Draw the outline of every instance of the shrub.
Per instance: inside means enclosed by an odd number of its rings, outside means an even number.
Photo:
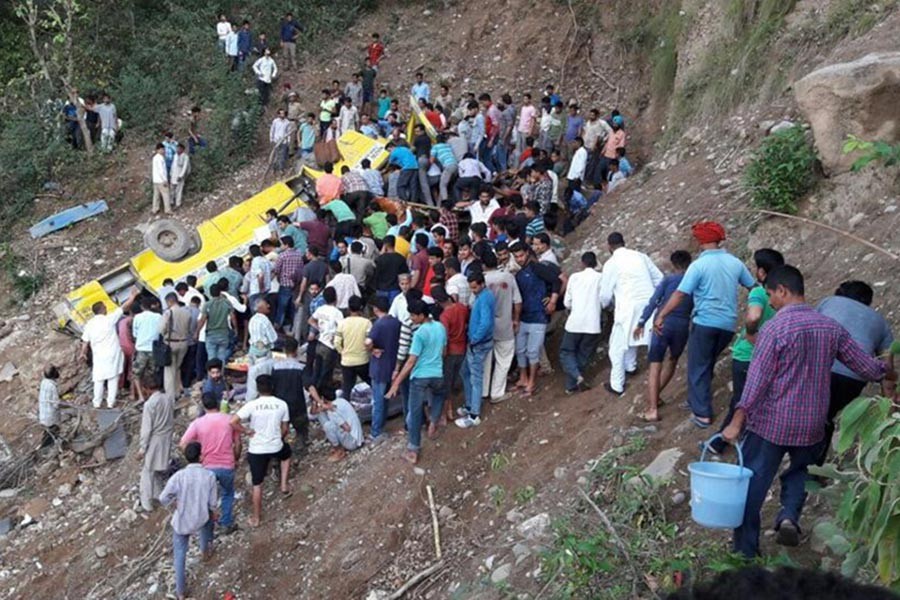
[[[744,184],[751,193],[753,206],[790,214],[797,213],[797,200],[812,188],[815,153],[802,127],[796,126],[773,133],[764,140],[755,154],[744,175]]]

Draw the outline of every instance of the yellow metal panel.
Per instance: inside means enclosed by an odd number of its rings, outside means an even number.
[[[73,291],[68,294],[66,299],[71,307],[71,318],[79,325],[83,325],[93,316],[92,307],[96,302],[103,302],[109,311],[114,310],[117,306],[103,288],[98,280],[93,280]]]
[[[366,158],[370,160],[372,168],[378,169],[387,162],[389,154],[384,148],[386,141],[382,139],[376,140],[355,131],[348,131],[341,135],[337,142],[339,153],[343,159],[334,165],[334,173],[339,174],[342,166],[347,166],[351,169],[358,169],[362,160]],[[318,179],[323,173],[322,171],[305,166],[302,173],[313,179]]]

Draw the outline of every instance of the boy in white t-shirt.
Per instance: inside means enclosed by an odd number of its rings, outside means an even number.
[[[253,514],[249,521],[251,528],[260,525],[262,497],[262,486],[271,459],[280,460],[280,481],[282,494],[287,497],[291,494],[288,484],[291,450],[290,446],[284,441],[289,431],[289,411],[286,402],[272,396],[274,387],[271,375],[259,375],[256,380],[256,386],[260,396],[241,407],[232,420],[232,427],[250,436],[247,455],[252,481],[252,504]],[[249,421],[250,428],[243,426],[242,421]]]

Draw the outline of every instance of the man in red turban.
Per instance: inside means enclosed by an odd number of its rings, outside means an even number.
[[[677,289],[659,312],[654,325],[657,332],[661,333],[665,319],[680,303],[685,296],[692,295],[694,304],[691,333],[688,342],[688,402],[693,413],[691,420],[699,428],[709,428],[714,417],[711,384],[714,366],[719,355],[731,342],[737,325],[738,313],[738,289],[740,285],[750,289],[756,281],[740,260],[718,246],[727,237],[721,224],[711,221],[703,221],[692,226],[692,233],[699,243],[701,254],[689,267]]]
[[[692,234],[701,245],[710,244],[718,244],[726,239],[726,234],[722,225],[714,221],[701,221],[692,226]]]

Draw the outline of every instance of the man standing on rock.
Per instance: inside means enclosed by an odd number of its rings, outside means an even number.
[[[757,337],[743,395],[732,420],[721,434],[728,442],[735,443],[745,429],[742,444],[744,466],[752,471],[742,525],[734,530],[733,550],[752,560],[759,554],[760,511],[785,455],[790,455],[790,464],[781,474],[781,508],[775,520],[776,543],[795,547],[800,541],[799,519],[806,497],[807,468],[820,457],[825,443],[832,364],[836,359],[866,381],[886,380],[895,383],[897,376],[891,367],[867,353],[840,324],[806,304],[803,275],[793,266],[781,266],[768,273],[765,284],[771,305],[777,312]]]
[[[172,396],[160,390],[158,373],[147,371],[141,378],[141,388],[150,395],[143,407],[138,457],[142,462],[140,482],[140,502],[143,510],[149,512],[153,510],[153,500],[159,498],[162,478],[169,467],[170,454],[173,430],[174,410],[174,401]]]
[[[695,224],[691,230],[700,245],[701,254],[688,268],[681,283],[656,317],[654,328],[661,335],[666,317],[677,308],[686,295],[692,295],[694,303],[693,324],[688,343],[688,401],[692,414],[691,420],[697,428],[706,429],[712,424],[713,416],[711,382],[716,361],[721,352],[730,344],[736,327],[738,312],[738,285],[751,289],[755,282],[749,271],[741,261],[720,247],[726,236],[724,228],[717,222],[708,221]]]
[[[614,303],[614,321],[609,343],[609,355],[611,366],[609,382],[603,386],[607,391],[619,397],[624,393],[626,374],[637,371],[637,347],[648,344],[648,336],[635,340],[632,335],[640,319],[642,311],[664,276],[647,255],[625,247],[625,240],[621,233],[615,232],[608,236],[608,246],[612,256],[604,266],[600,298],[601,305],[605,308]]]
[[[138,297],[139,291],[135,286],[121,307],[115,309],[111,314],[107,314],[107,306],[102,302],[96,302],[92,307],[93,316],[84,326],[82,337],[81,357],[83,361],[88,361],[88,351],[92,352],[91,357],[93,388],[93,407],[100,409],[105,385],[107,393],[107,407],[112,409],[115,405],[119,379],[124,367],[124,356],[120,344],[116,324]]]
[[[213,524],[216,519],[215,509],[217,504],[216,483],[215,476],[200,464],[202,446],[197,442],[191,442],[184,448],[184,454],[188,463],[187,467],[177,472],[167,483],[160,497],[161,502],[165,507],[174,504],[175,508],[171,521],[173,532],[173,546],[176,598],[180,600],[185,599],[185,565],[189,542],[192,535],[199,533],[199,542],[203,563],[208,561],[212,558]]]

